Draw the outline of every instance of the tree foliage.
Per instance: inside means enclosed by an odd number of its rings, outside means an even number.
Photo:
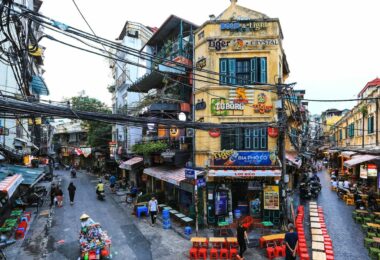
[[[133,152],[137,154],[148,155],[152,153],[156,153],[164,151],[168,148],[168,144],[166,142],[160,141],[156,141],[158,142],[150,142],[146,143],[136,144],[132,147]]]
[[[87,143],[90,146],[94,148],[104,149],[105,150],[108,146],[108,142],[112,140],[112,124],[95,121],[88,121],[86,120],[82,122],[88,130],[88,134]],[[106,104],[97,99],[86,96],[82,96],[72,97],[70,101],[74,110],[78,110],[85,111],[94,112],[113,113],[106,105]]]

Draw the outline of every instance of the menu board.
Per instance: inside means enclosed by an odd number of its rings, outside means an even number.
[[[216,192],[215,201],[215,214],[216,216],[225,215],[227,214],[228,200],[228,192],[226,191],[218,191]]]
[[[264,189],[264,209],[267,210],[278,210],[280,209],[279,192],[279,186],[266,186]]]

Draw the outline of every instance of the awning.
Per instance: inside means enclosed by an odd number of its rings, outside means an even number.
[[[341,155],[346,158],[351,158],[351,156],[357,154],[356,152],[348,151],[344,151],[340,153],[342,154]]]
[[[37,183],[43,178],[45,174],[43,169],[35,168],[29,168],[21,166],[13,165],[9,165],[8,164],[0,166],[0,172],[2,172],[6,174],[18,174],[22,175],[23,179],[22,184],[25,185],[33,186]]]
[[[287,161],[290,162],[290,165],[294,165],[295,166],[299,169],[300,168],[302,164],[302,161],[299,157],[298,159],[298,154],[296,153],[286,152],[286,155],[285,156]]]
[[[368,155],[356,155],[358,156],[354,156],[351,160],[348,160],[344,162],[344,166],[348,167],[352,167],[356,165],[360,164],[364,162],[375,160],[376,160],[380,159],[380,156]]]
[[[334,150],[331,149],[327,151],[329,152],[327,153],[331,153],[329,154],[333,153],[337,153],[340,151],[338,150]]]
[[[18,186],[22,183],[23,180],[22,175],[18,174],[15,174],[15,175],[7,177],[3,180],[0,183],[0,191],[6,193],[7,193],[9,199],[11,197],[16,190]]]
[[[121,163],[119,166],[119,168],[129,170],[131,170],[134,165],[139,164],[143,162],[143,158],[141,157],[135,157],[133,158]]]
[[[161,167],[152,167],[144,169],[144,173],[151,176],[169,183],[173,184],[177,186],[180,186],[180,182],[186,179],[185,176],[185,168],[172,168],[160,166]]]
[[[281,170],[209,170],[208,176],[215,177],[280,177],[281,175]]]

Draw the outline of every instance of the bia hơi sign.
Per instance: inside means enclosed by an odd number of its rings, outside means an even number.
[[[273,153],[269,152],[253,151],[240,151],[228,150],[224,150],[219,152],[214,152],[212,157],[213,165],[216,166],[270,166],[275,163],[276,157]]]
[[[268,105],[266,104],[267,100],[267,96],[263,93],[260,93],[257,97],[257,104],[255,104],[254,103],[253,108],[256,113],[258,113],[262,114],[272,112],[270,111],[274,108],[273,107],[272,105]]]

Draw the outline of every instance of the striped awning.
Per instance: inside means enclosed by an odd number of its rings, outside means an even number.
[[[129,170],[131,170],[133,165],[139,164],[143,162],[143,158],[141,157],[135,157],[133,158],[123,162],[119,165],[119,168]]]
[[[3,180],[0,183],[0,191],[4,193],[7,193],[8,197],[10,198],[16,190],[18,186],[22,183],[23,180],[22,175],[18,174],[15,174],[15,175],[7,177]]]
[[[179,186],[181,181],[185,180],[185,168],[172,168],[160,166],[158,167],[154,167],[146,168],[144,169],[144,173],[151,176],[169,183]]]
[[[379,160],[380,158],[379,156],[377,156],[365,154],[366,155],[359,155],[352,157],[352,159],[344,162],[344,166],[348,167],[352,167],[359,164],[370,161],[375,160]]]

